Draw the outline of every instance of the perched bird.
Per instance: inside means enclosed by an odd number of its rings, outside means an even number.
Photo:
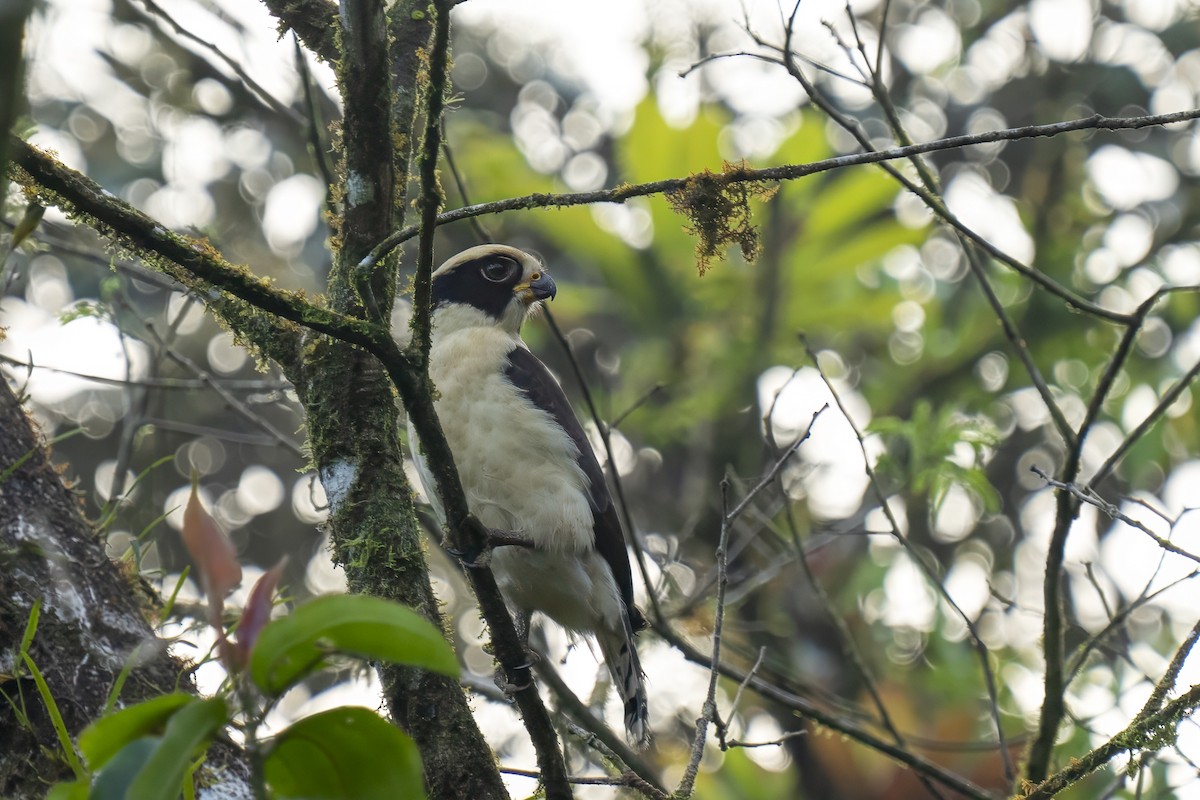
[[[638,745],[648,744],[647,697],[633,636],[646,622],[634,604],[631,570],[621,525],[600,467],[582,427],[557,381],[520,338],[520,326],[542,301],[555,296],[557,287],[543,264],[531,254],[502,244],[473,247],[449,259],[433,273],[430,374],[437,391],[435,406],[455,461],[471,512],[487,527],[523,535],[533,547],[503,546],[493,550],[491,565],[501,591],[515,615],[519,634],[527,638],[531,612],[540,611],[571,632],[594,634],[624,706],[624,722],[630,738]],[[438,519],[446,519],[431,474],[417,446],[413,457]],[[417,441],[410,422],[410,442]]]

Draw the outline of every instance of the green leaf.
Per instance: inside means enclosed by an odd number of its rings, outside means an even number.
[[[10,465],[0,472],[0,483],[3,483],[11,477],[19,468],[36,455],[43,452],[43,448],[35,446],[17,459]],[[58,435],[46,442],[45,447],[47,449],[54,445],[81,433],[85,430],[81,427],[70,430]]]
[[[308,800],[384,800],[425,798],[420,755],[413,741],[400,730],[366,708],[342,707],[308,717],[293,725],[276,739],[263,765],[266,780],[275,798],[304,798]]]
[[[146,736],[132,741],[118,751],[115,755],[98,774],[91,788],[88,800],[123,800],[128,796],[129,788],[154,752],[159,741],[158,737]]]
[[[21,652],[23,661],[31,676],[45,705],[65,758],[78,779],[85,779],[87,774],[79,758],[54,697],[45,678],[28,652]],[[38,611],[39,607],[36,603],[25,635],[29,641],[23,641],[23,648],[28,647],[36,630]]]
[[[35,636],[40,617],[41,598],[36,598],[31,608],[27,624],[20,643],[19,651],[19,655],[23,658],[28,655],[30,647]]]
[[[196,751],[207,744],[228,721],[229,709],[223,698],[203,700],[182,694],[172,694],[150,700],[98,721],[81,736],[81,746],[94,766],[103,763],[90,795],[93,800],[177,800],[183,781],[193,764]],[[161,736],[144,735],[166,722]],[[85,736],[88,740],[86,747],[82,742]]]
[[[315,599],[299,607],[288,616],[271,622],[262,631],[251,657],[250,670],[255,683],[270,696],[278,695],[293,683],[316,668],[326,655],[339,652],[370,659],[417,666],[453,677],[458,676],[458,664],[454,653],[437,628],[409,608],[380,598],[354,595],[332,595]]]
[[[88,800],[90,786],[88,780],[78,780],[67,783],[59,783],[52,786],[49,792],[46,796],[46,800]]]
[[[216,732],[228,722],[229,710],[223,698],[212,698],[205,700],[198,700],[177,711],[167,723],[165,733],[158,739],[153,751],[130,785],[126,796],[138,800],[175,800],[180,793],[183,780],[193,763],[196,751],[206,746]]]
[[[97,720],[86,728],[79,737],[79,746],[91,769],[96,770],[103,766],[124,747],[135,740],[159,731],[169,718],[186,705],[199,701],[192,695],[177,693],[160,696],[126,708]]]

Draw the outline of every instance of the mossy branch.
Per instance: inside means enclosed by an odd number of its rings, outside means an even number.
[[[1200,685],[1195,685],[1182,695],[1167,704],[1158,712],[1135,719],[1132,723],[1105,743],[1078,759],[1073,759],[1068,766],[1018,795],[1018,800],[1048,800],[1083,778],[1102,768],[1123,752],[1146,750],[1156,751],[1174,744],[1176,727],[1181,720],[1200,706]]]
[[[200,295],[246,338],[272,356],[292,350],[300,326],[370,349],[381,337],[375,326],[313,304],[303,294],[279,289],[267,279],[254,275],[248,268],[231,264],[206,240],[175,233],[58,160],[18,138],[11,137],[13,179],[42,205],[56,206],[73,219],[93,229],[118,246]],[[248,305],[235,305],[230,302],[234,297]],[[288,327],[281,319],[296,324]]]
[[[816,162],[714,173],[727,183],[757,183],[792,180],[856,165],[875,164],[910,158],[923,154],[997,142],[1056,136],[1084,130],[1133,130],[1200,119],[1200,108],[1172,113],[1131,117],[1110,117],[1099,115],[1047,124],[1025,126],[952,137],[906,146],[834,157]],[[485,215],[512,211],[568,207],[606,202],[623,203],[633,198],[667,194],[684,190],[690,178],[675,178],[639,184],[622,184],[610,189],[573,193],[537,193],[458,208],[438,215],[436,221],[438,226]],[[1070,304],[1072,308],[1118,324],[1128,324],[1129,316],[1094,304],[1033,268],[1005,255],[951,216],[946,221],[1004,264]],[[380,241],[362,261],[365,266],[373,265],[397,247],[418,234],[420,226],[407,226],[392,233]]]

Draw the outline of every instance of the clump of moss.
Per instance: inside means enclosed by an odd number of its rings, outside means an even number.
[[[725,248],[737,243],[745,260],[754,261],[760,249],[758,231],[752,222],[750,198],[767,199],[775,193],[776,187],[765,182],[744,179],[749,170],[747,163],[730,164],[726,162],[722,172],[717,173],[707,170],[690,176],[682,187],[666,194],[666,199],[675,211],[688,219],[690,223],[684,230],[698,237],[696,252],[698,273],[702,276],[710,269],[714,260],[723,260]]]

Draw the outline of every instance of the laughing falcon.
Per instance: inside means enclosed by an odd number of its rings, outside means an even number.
[[[491,565],[500,589],[526,635],[531,612],[539,610],[566,629],[595,636],[623,704],[625,726],[633,742],[644,746],[649,740],[646,691],[633,636],[646,622],[634,604],[631,570],[621,525],[600,467],[582,427],[558,383],[518,335],[523,322],[541,301],[555,297],[557,287],[543,264],[531,254],[509,246],[490,244],[468,249],[445,262],[432,275],[432,327],[429,372],[437,392],[434,406],[454,457],[471,512],[487,527],[524,535],[534,546],[500,546],[493,551]],[[412,447],[417,468],[436,515],[444,523],[445,518],[432,476],[418,447]],[[417,441],[410,422],[410,442]]]

